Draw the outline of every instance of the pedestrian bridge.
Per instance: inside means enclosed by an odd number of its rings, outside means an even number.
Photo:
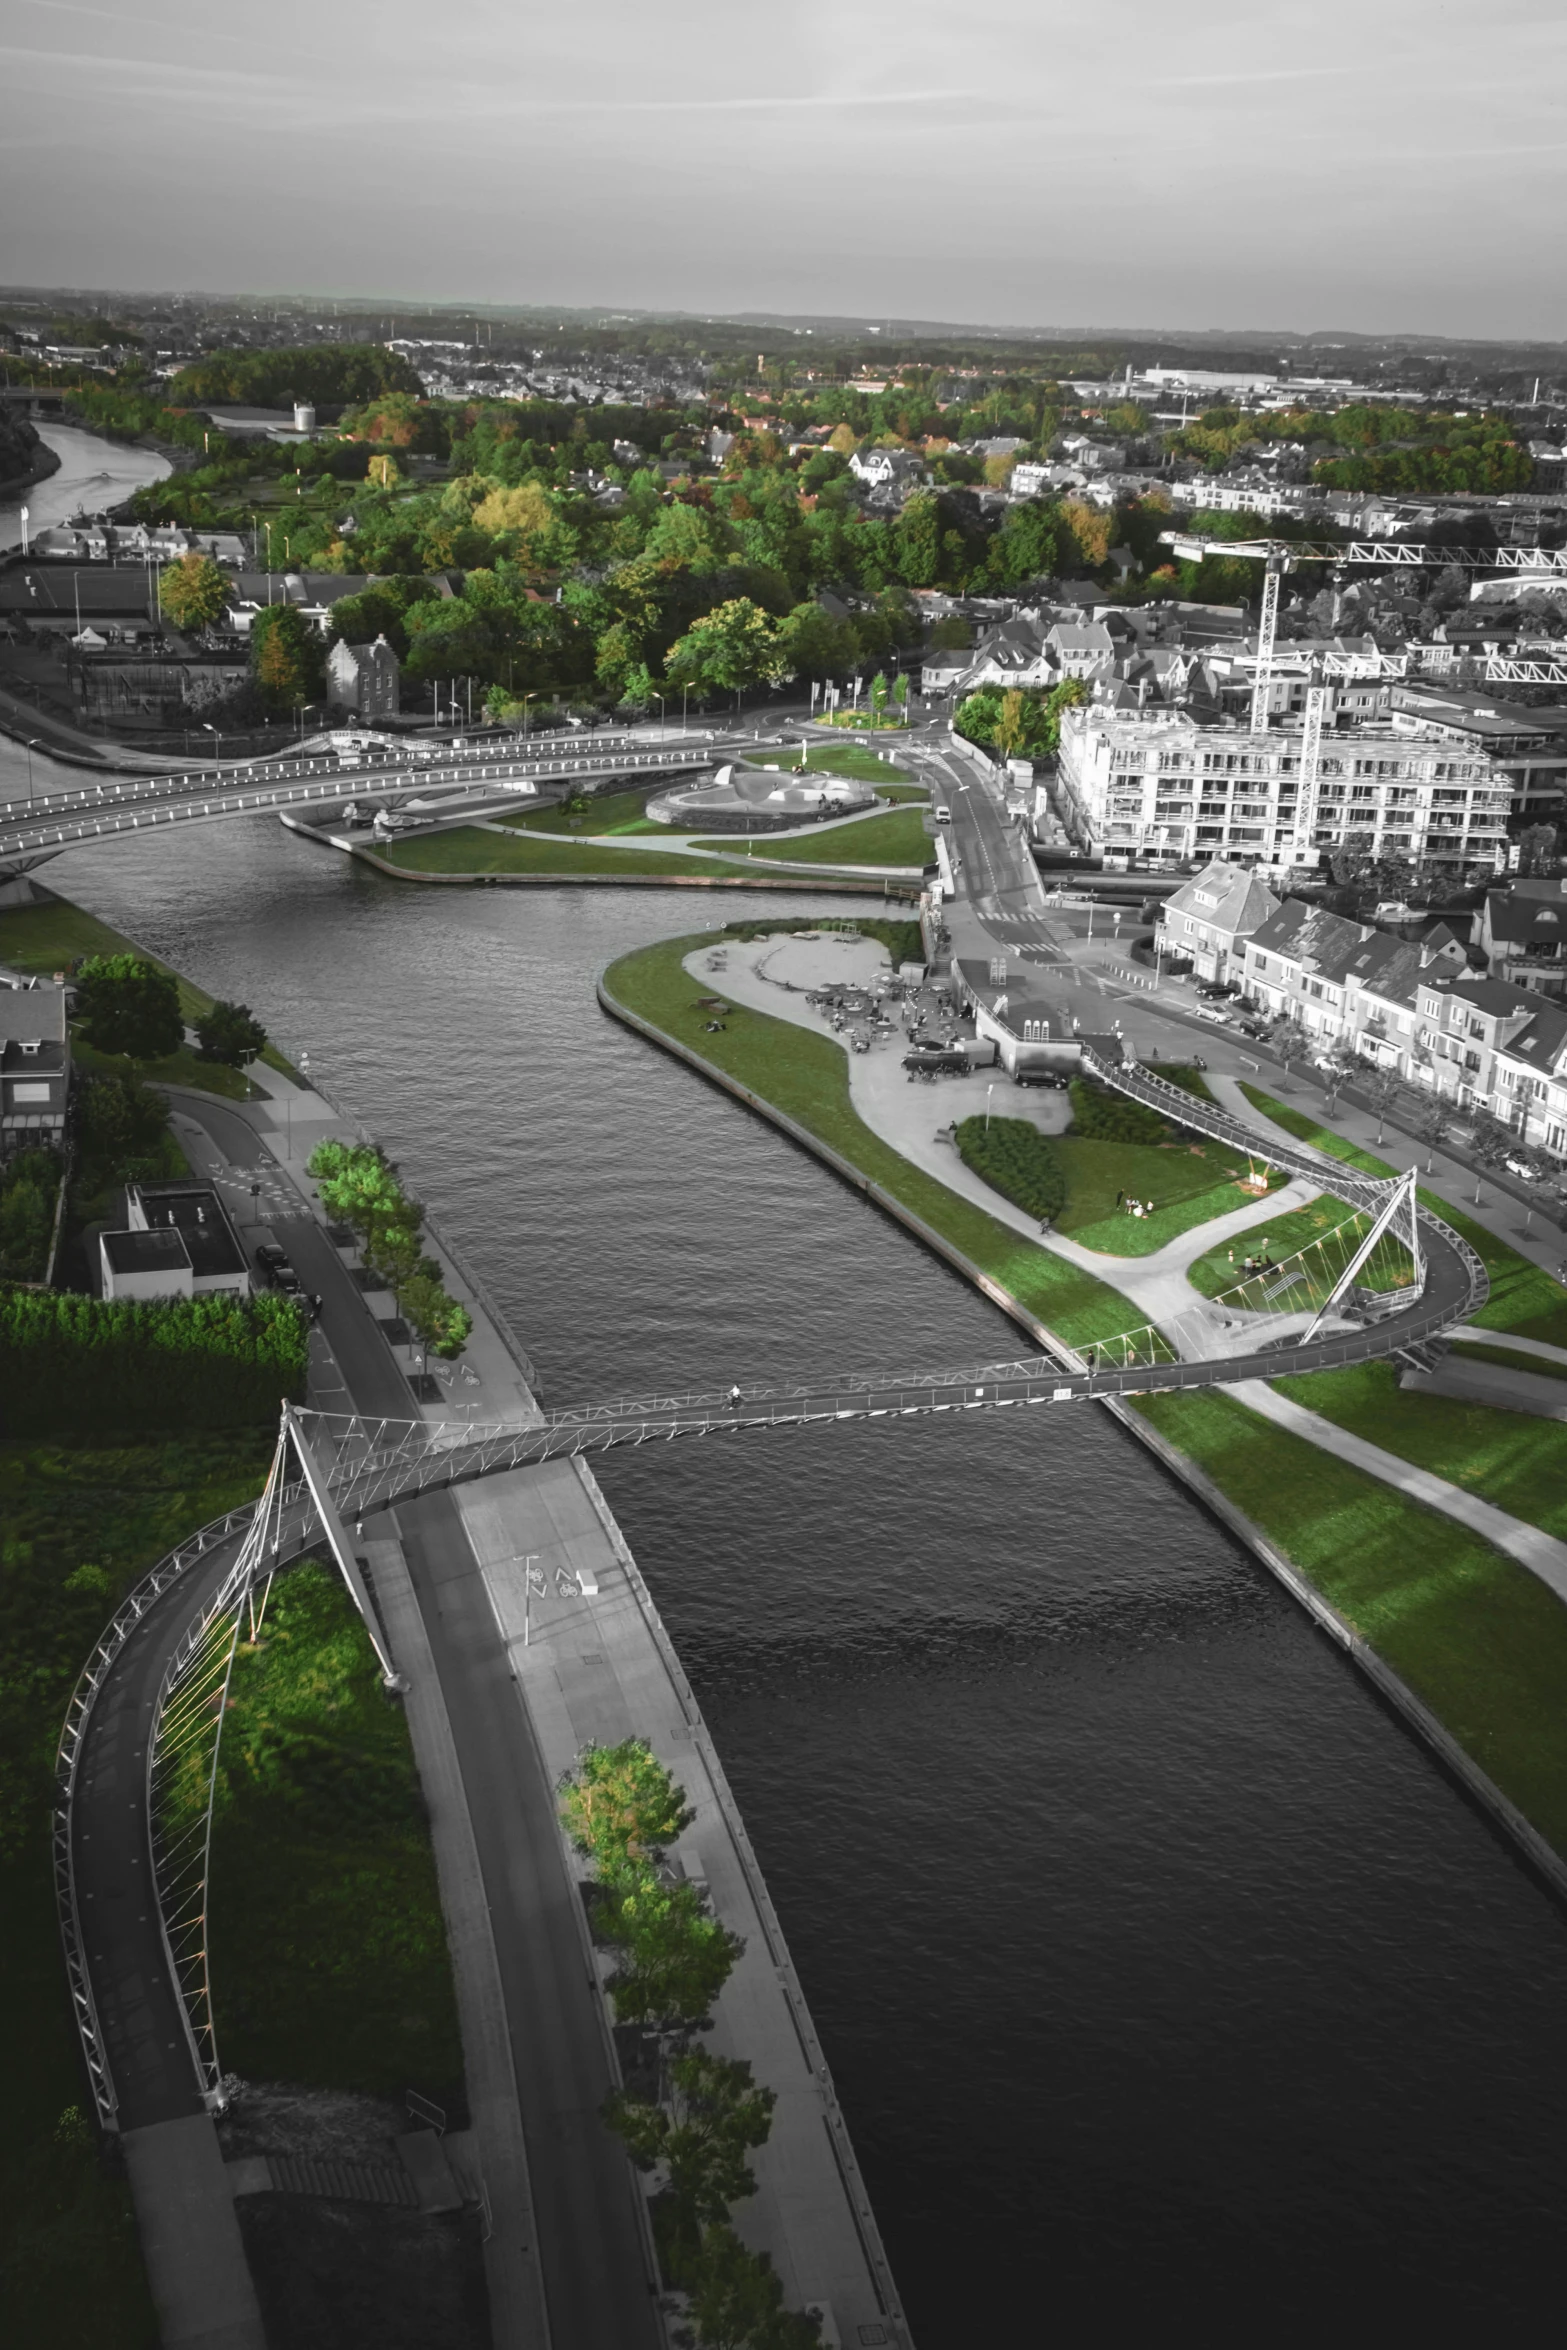
[[[332,1552],[393,1687],[397,1676],[357,1547],[363,1519],[413,1495],[621,1446],[1043,1407],[1309,1372],[1392,1356],[1420,1364],[1444,1332],[1474,1316],[1489,1295],[1484,1264],[1459,1234],[1418,1202],[1412,1175],[1391,1182],[1356,1172],[1282,1134],[1264,1136],[1148,1069],[1084,1053],[1102,1081],[1345,1202],[1346,1220],[1288,1258],[1254,1269],[1217,1297],[1198,1296],[1173,1328],[1140,1323],[980,1364],[905,1363],[892,1369],[591,1402],[504,1423],[335,1415],[285,1406],[277,1453],[261,1500],[200,1529],[137,1585],[100,1638],[72,1698],[58,1753],[54,1871],[71,1992],[101,2124],[111,2130],[224,2103],[207,1968],[205,1895],[211,1804],[228,1681],[239,1640],[264,1608],[272,1576],[314,1548]],[[121,1899],[128,1869],[142,1867],[156,1896],[144,1906]]]

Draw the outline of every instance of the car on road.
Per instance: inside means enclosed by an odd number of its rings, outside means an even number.
[[[277,1243],[268,1241],[259,1245],[256,1251],[256,1266],[269,1286],[287,1295],[302,1295],[302,1284],[297,1273],[284,1251]]]
[[[944,805],[938,800],[932,812],[938,824],[950,824],[952,820],[952,810]]]
[[[1196,1018],[1212,1023],[1229,1026],[1233,1024],[1231,1015],[1226,1011],[1209,1004],[1199,1003],[1196,1009]]]

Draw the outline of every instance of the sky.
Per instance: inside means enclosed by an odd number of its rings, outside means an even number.
[[[1567,172],[1567,13],[1553,0],[1325,0],[1288,11],[1236,0],[898,0],[774,0],[750,10],[714,0],[269,0],[264,8],[219,11],[207,0],[0,0],[0,283],[345,296],[940,319],[1025,327],[1276,328],[1567,339],[1567,286],[1558,259]]]

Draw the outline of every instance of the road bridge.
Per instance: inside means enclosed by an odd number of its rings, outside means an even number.
[[[522,757],[497,755],[462,763],[344,765],[331,755],[270,764],[262,771],[213,769],[172,775],[142,774],[84,779],[79,786],[38,799],[17,799],[0,803],[0,862],[52,854],[82,842],[361,796],[392,798],[451,785],[492,785],[498,793],[558,782],[594,782],[680,772],[708,764],[713,751],[689,743],[672,749],[645,748]]]

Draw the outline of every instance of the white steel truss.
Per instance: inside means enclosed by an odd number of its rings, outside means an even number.
[[[1422,1278],[1422,1266],[1416,1172],[1413,1168],[1397,1182],[1365,1236],[1314,1315],[1300,1342],[1309,1345],[1323,1319],[1346,1297],[1357,1276],[1385,1236],[1401,1242],[1413,1262],[1413,1289],[1418,1292]]]

